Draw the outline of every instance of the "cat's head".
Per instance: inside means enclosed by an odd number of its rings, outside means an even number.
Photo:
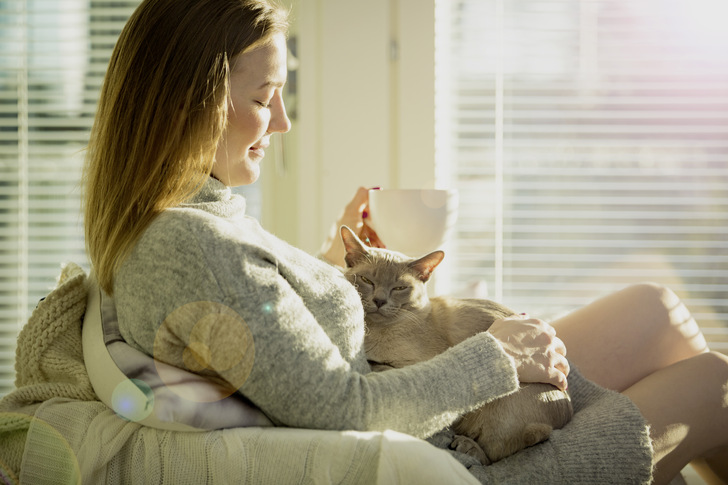
[[[345,259],[347,266],[346,276],[357,289],[361,297],[368,324],[385,324],[423,309],[429,304],[426,288],[426,283],[434,270],[444,257],[444,251],[435,251],[420,258],[413,258],[391,250],[366,246],[348,226],[341,226],[341,235],[346,251]]]

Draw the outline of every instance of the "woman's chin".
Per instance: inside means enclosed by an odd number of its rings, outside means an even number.
[[[260,175],[260,162],[263,160],[262,153],[255,153],[251,151],[248,153],[243,153],[236,156],[229,154],[223,158],[219,158],[212,167],[212,175],[226,185],[230,187],[249,185],[257,181]]]
[[[260,169],[256,163],[254,166],[245,168],[245,169],[233,174],[229,174],[221,179],[219,177],[215,177],[219,179],[229,187],[235,187],[249,185],[257,181],[260,175]]]

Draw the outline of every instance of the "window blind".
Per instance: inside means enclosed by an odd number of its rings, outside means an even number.
[[[724,1],[612,0],[450,0],[437,3],[437,159],[449,184],[460,191],[459,221],[448,254],[452,292],[499,299],[516,310],[550,318],[627,285],[644,281],[658,282],[674,289],[691,309],[714,350],[728,352],[728,48],[728,32],[723,23],[728,7]]]
[[[84,244],[80,184],[83,157],[107,65],[119,33],[141,0],[0,0],[0,397],[13,389],[15,348],[17,335],[38,301],[54,287],[63,262],[72,261],[89,270]],[[256,185],[234,190],[250,199],[248,214],[257,217],[261,215],[261,190]]]
[[[73,261],[89,269],[84,249],[80,195],[80,178],[84,152],[96,107],[96,102],[108,60],[122,26],[139,2],[135,0],[100,1],[90,0],[1,0],[0,8],[0,396],[12,390],[14,379],[14,350],[18,333],[39,300],[54,286],[63,262]]]

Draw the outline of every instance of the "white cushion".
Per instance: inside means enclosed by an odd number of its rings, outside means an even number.
[[[121,336],[113,300],[100,289],[92,275],[89,279],[89,294],[82,332],[83,354],[91,383],[99,399],[125,419],[158,429],[185,431],[200,431],[235,427],[272,426],[271,421],[258,409],[237,392],[232,394],[225,388],[206,378],[155,360],[127,344]]]

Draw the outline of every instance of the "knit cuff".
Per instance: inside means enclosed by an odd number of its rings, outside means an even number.
[[[478,403],[472,407],[477,408],[484,403],[517,391],[519,385],[515,366],[512,359],[507,355],[498,341],[489,332],[482,332],[468,339],[450,350],[463,353],[457,360],[463,376],[470,376],[470,380],[464,379],[464,384],[470,386],[468,390],[472,395],[472,402]]]

